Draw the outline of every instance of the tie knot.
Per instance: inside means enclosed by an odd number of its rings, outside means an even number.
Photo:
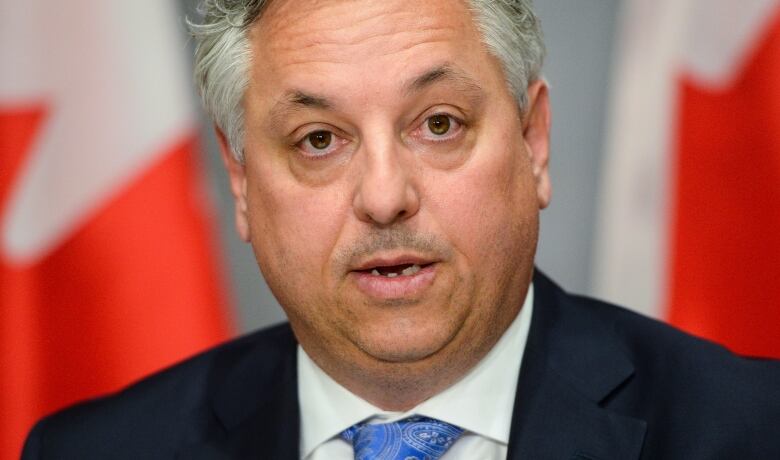
[[[355,460],[438,460],[462,434],[464,429],[441,421],[430,418],[415,416],[392,423],[376,424],[360,423],[349,428],[341,433],[342,438],[352,443],[355,455]]]

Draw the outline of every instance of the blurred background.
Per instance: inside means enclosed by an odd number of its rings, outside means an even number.
[[[169,0],[48,2],[0,0],[0,346],[0,413],[12,415],[0,418],[0,459],[17,458],[22,440],[35,418],[74,401],[122,387],[129,382],[223,340],[285,319],[262,279],[249,246],[238,240],[233,227],[232,201],[211,125],[202,111],[191,82],[193,43],[188,37],[183,17],[197,19],[196,0]],[[543,212],[537,266],[569,291],[605,298],[723,344],[742,354],[780,357],[780,123],[780,0],[535,0],[549,50],[544,72],[551,85],[553,120],[551,168],[554,191],[552,205]]]

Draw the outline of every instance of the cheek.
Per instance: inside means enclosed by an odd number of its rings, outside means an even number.
[[[264,165],[257,165],[257,171],[248,184],[248,203],[252,245],[260,267],[270,286],[279,297],[286,298],[316,292],[316,286],[322,286],[330,255],[339,235],[344,214],[343,196],[338,190],[328,189],[315,190],[301,185],[292,178],[289,171],[283,171]]]
[[[533,177],[524,151],[520,149],[516,151],[494,149],[477,153],[469,164],[456,173],[450,172],[430,181],[428,191],[435,198],[431,200],[439,224],[463,257],[464,269],[480,277],[505,277],[528,259],[533,257],[538,217]]]

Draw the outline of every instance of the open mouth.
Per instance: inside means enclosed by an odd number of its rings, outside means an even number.
[[[419,298],[433,284],[436,277],[439,260],[408,255],[396,257],[377,257],[367,261],[353,269],[352,274],[357,275],[353,279],[359,291],[371,298],[380,300],[403,299],[412,299]]]
[[[425,268],[430,266],[433,263],[421,264],[416,264],[406,263],[408,264],[403,264],[388,266],[378,266],[368,269],[359,271],[360,273],[364,273],[376,276],[380,276],[389,278],[393,278],[401,276],[413,276]]]

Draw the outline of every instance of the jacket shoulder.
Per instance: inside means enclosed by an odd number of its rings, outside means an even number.
[[[587,297],[567,294],[574,303],[596,317],[610,328],[625,346],[633,361],[640,366],[652,366],[656,368],[665,368],[672,377],[679,374],[700,373],[706,374],[717,373],[727,369],[732,370],[740,369],[747,374],[756,373],[774,377],[780,372],[780,363],[777,359],[743,356],[732,352],[725,347],[710,340],[694,336],[666,323],[647,317],[623,307]]]
[[[23,459],[56,458],[172,458],[177,446],[199,440],[219,423],[210,406],[210,399],[227,374],[248,355],[260,355],[272,370],[276,362],[288,356],[295,350],[295,341],[288,324],[282,324],[238,338],[208,350],[145,378],[116,393],[80,403],[46,417],[37,423],[29,435],[24,448]]]
[[[700,449],[719,454],[745,452],[772,457],[780,452],[780,445],[777,441],[777,428],[780,424],[780,361],[740,356],[713,342],[693,336],[668,325],[620,307],[585,297],[569,296],[572,302],[607,326],[623,345],[621,350],[634,365],[634,372],[627,384],[604,402],[606,406],[618,412],[649,421],[646,443],[647,451],[661,445],[652,458],[667,458],[675,452],[695,450],[689,442],[696,438]]]

